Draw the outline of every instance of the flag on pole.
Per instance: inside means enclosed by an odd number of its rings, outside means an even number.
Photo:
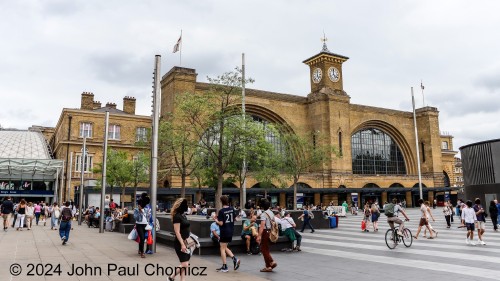
[[[424,90],[424,87],[421,81],[421,89]]]
[[[182,35],[181,35],[178,40],[176,44],[175,44],[173,49],[173,53],[175,53],[179,51],[180,45],[182,41]]]

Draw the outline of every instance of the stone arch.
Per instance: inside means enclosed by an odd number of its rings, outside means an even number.
[[[380,188],[380,186],[374,183],[367,183],[362,187],[365,188]]]
[[[384,121],[380,120],[370,120],[362,123],[355,127],[351,132],[351,136],[361,130],[372,128],[378,129],[389,135],[397,144],[400,150],[403,154],[405,160],[406,170],[407,174],[417,174],[416,161],[413,155],[411,147],[402,133],[396,128],[392,125]]]
[[[398,183],[394,183],[390,185],[389,188],[398,187],[404,187],[402,184]]]
[[[312,189],[312,186],[304,182],[297,182],[297,187],[300,188],[308,188]],[[293,188],[293,184],[289,187],[292,188]]]
[[[261,186],[261,182],[259,182],[255,184],[250,188],[264,188]],[[269,188],[277,188],[277,186],[271,183],[271,187]]]
[[[443,171],[443,186],[446,187],[450,187],[451,185],[450,177],[449,176],[447,172],[445,171]]]
[[[246,114],[251,115],[257,116],[265,120],[275,124],[279,124],[283,130],[288,133],[295,133],[293,129],[287,121],[278,114],[271,110],[267,108],[258,105],[252,104],[245,104],[245,110]],[[237,104],[234,106],[241,108],[242,104]]]
[[[417,183],[412,186],[418,188],[419,187],[419,183]],[[423,183],[422,182],[422,187],[425,188],[427,188],[427,186]]]

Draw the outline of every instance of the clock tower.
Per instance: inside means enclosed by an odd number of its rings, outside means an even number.
[[[326,43],[327,38],[323,38],[323,47],[321,52],[303,61],[306,64],[310,67],[310,75],[311,93],[319,92],[322,88],[330,88],[328,89],[343,91],[342,63],[348,60],[350,58],[333,53],[328,50]]]

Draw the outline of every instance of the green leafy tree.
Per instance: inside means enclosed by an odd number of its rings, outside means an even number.
[[[322,170],[325,163],[331,159],[331,155],[336,155],[335,147],[327,144],[320,137],[318,133],[312,139],[292,133],[285,133],[283,138],[288,148],[283,163],[283,170],[286,175],[293,180],[293,187],[294,191],[293,196],[293,209],[296,210],[297,206],[297,185],[302,175],[306,174],[313,170]]]
[[[204,118],[207,110],[204,98],[192,93],[185,93],[177,95],[175,100],[176,106],[176,110],[166,115],[166,119],[161,121],[159,131],[159,143],[160,159],[164,159],[161,164],[166,175],[180,175],[181,179],[181,197],[185,197],[186,180],[198,168],[198,163],[194,161],[199,145],[199,132],[202,130],[203,122],[189,122],[200,118]]]
[[[228,171],[230,164],[234,159],[242,144],[248,143],[247,139],[252,137],[245,129],[244,122],[237,105],[241,102],[241,88],[242,82],[241,71],[237,69],[235,72],[228,72],[216,78],[208,78],[210,85],[210,89],[202,94],[197,94],[191,95],[187,101],[179,105],[176,109],[182,111],[182,120],[190,125],[195,137],[199,140],[199,148],[196,152],[203,154],[206,160],[206,164],[213,168],[207,171],[212,171],[217,179],[216,194],[217,199],[222,195],[222,189],[224,182],[224,176]],[[220,202],[216,200],[216,208],[220,208]],[[251,83],[252,79],[248,79],[245,83]]]
[[[134,203],[134,209],[136,206],[135,194],[137,193],[137,188],[140,183],[146,183],[150,181],[150,172],[149,174],[150,166],[150,157],[143,152],[139,152],[133,159],[131,165],[132,176],[131,181],[134,187],[134,194],[132,199]]]
[[[249,174],[257,178],[264,185],[272,186],[272,182],[278,181],[281,179],[279,175],[279,160],[280,156],[273,144],[268,141],[265,137],[278,135],[277,130],[271,124],[254,121],[251,116],[247,116],[244,120],[244,130],[250,135],[244,141],[240,147],[238,147],[234,157],[228,168],[227,173],[230,174],[234,181],[239,183],[240,189]],[[240,206],[244,206],[243,197],[243,189],[240,192]],[[247,164],[244,170],[243,164],[244,159]]]
[[[127,186],[131,183],[133,178],[132,161],[129,160],[128,153],[124,151],[118,151],[113,149],[109,149],[107,154],[106,169],[106,183],[110,186],[111,190],[111,199],[113,192],[113,187],[120,187],[122,190],[122,195],[125,195],[125,190]],[[99,163],[93,173],[102,173],[102,163]]]

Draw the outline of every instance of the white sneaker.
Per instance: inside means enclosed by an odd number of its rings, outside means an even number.
[[[487,245],[486,244],[484,241],[480,240],[479,239],[479,244],[483,245]]]
[[[467,239],[465,240],[467,245],[470,245],[470,241],[469,238],[465,238]]]
[[[471,241],[470,244],[470,245],[475,246],[476,246],[476,243]]]

